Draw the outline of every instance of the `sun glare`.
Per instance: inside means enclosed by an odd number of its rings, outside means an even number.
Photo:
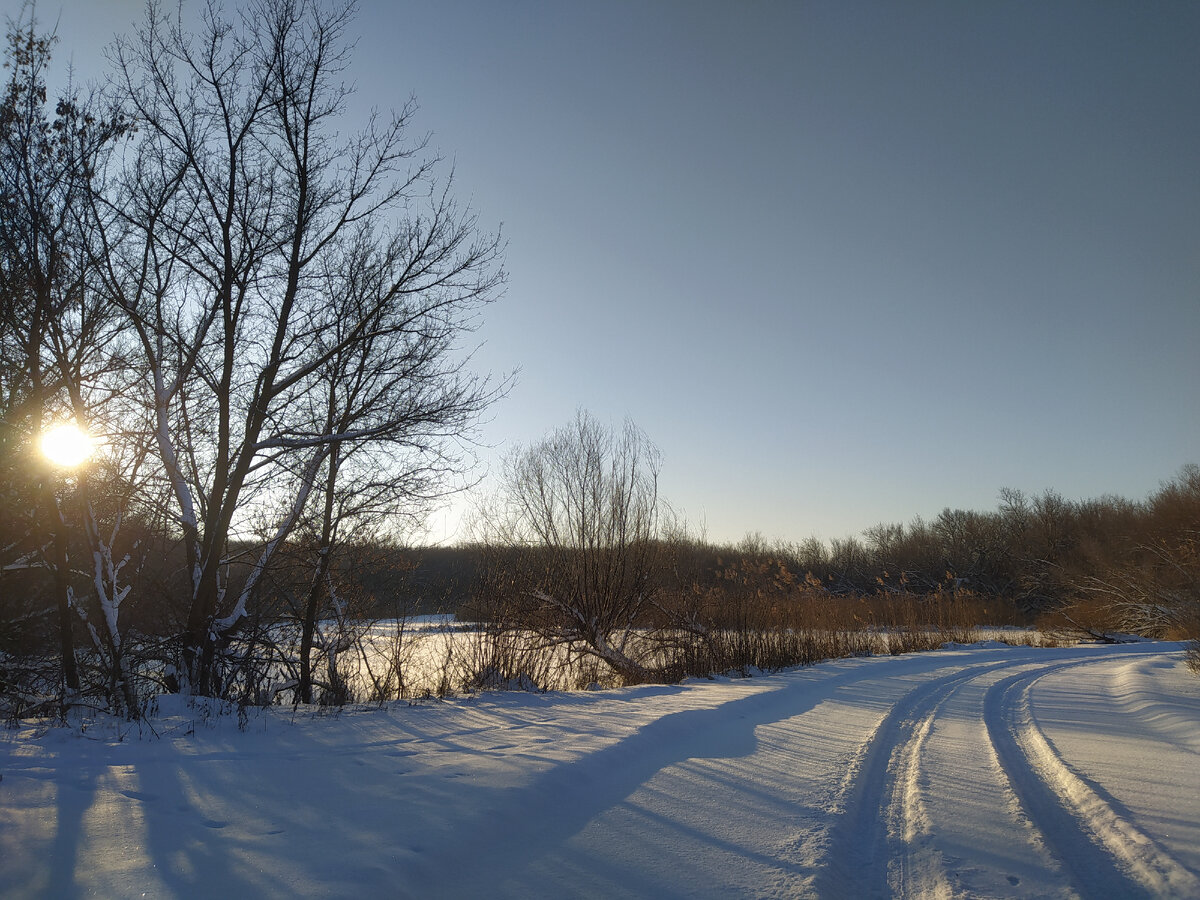
[[[41,449],[46,458],[56,465],[66,467],[75,467],[87,460],[94,448],[94,441],[88,433],[74,424],[66,423],[54,427],[43,433],[41,440]]]

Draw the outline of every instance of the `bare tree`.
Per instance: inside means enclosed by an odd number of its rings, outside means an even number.
[[[196,35],[152,3],[140,31],[115,49],[119,89],[141,138],[124,167],[124,189],[109,202],[124,215],[106,250],[111,295],[131,317],[145,361],[147,406],[154,412],[154,438],[186,549],[192,591],[182,645],[182,687],[203,694],[220,693],[219,652],[246,616],[262,572],[320,494],[322,471],[337,482],[347,450],[384,442],[438,455],[432,444],[459,436],[494,393],[489,385],[464,375],[455,342],[472,327],[478,307],[496,297],[503,281],[499,236],[480,233],[473,213],[456,206],[423,139],[409,139],[412,103],[388,120],[372,117],[361,133],[339,140],[348,89],[338,80],[347,65],[350,7],[300,0],[256,0],[230,19],[214,2],[206,7]],[[270,508],[282,509],[239,591],[227,592],[230,538],[244,536],[251,514]],[[382,380],[353,393],[330,373],[353,376],[359,363]],[[405,391],[445,402],[388,409]]]
[[[305,524],[312,554],[309,584],[301,612],[300,676],[297,693],[302,702],[312,702],[312,653],[319,615],[329,612],[344,633],[345,603],[338,597],[333,561],[344,543],[380,543],[386,539],[381,523],[394,523],[398,515],[416,521],[445,490],[446,476],[460,467],[450,439],[463,432],[497,393],[464,373],[449,352],[456,332],[451,322],[426,321],[421,329],[410,329],[408,321],[414,310],[406,300],[389,305],[377,304],[377,293],[388,288],[377,260],[362,259],[353,267],[354,283],[348,286],[377,320],[361,339],[334,355],[320,372],[313,398],[324,405],[322,433],[337,436],[330,441]],[[333,682],[337,679],[330,647],[325,647]],[[343,320],[334,327],[347,330],[353,323]],[[341,343],[335,330],[332,341]]]
[[[546,646],[562,646],[597,657],[629,683],[655,678],[653,667],[637,657],[635,628],[650,609],[658,583],[660,502],[657,489],[660,455],[643,432],[629,421],[620,431],[608,430],[582,410],[573,421],[538,443],[515,452],[505,463],[499,491],[482,518],[487,542],[492,549],[486,588],[497,606]]]
[[[87,614],[83,599],[76,597],[69,570],[70,531],[56,492],[56,477],[36,452],[36,441],[46,424],[70,417],[86,426],[103,421],[120,387],[122,321],[97,292],[92,247],[97,227],[90,201],[107,154],[126,128],[120,114],[102,114],[95,99],[81,99],[71,86],[49,111],[45,75],[55,39],[38,34],[33,18],[9,25],[6,65],[10,72],[0,103],[0,339],[4,363],[0,369],[5,451],[21,458],[8,460],[5,468],[13,477],[37,484],[37,508],[28,518],[36,550],[9,564],[18,568],[39,557],[52,576],[57,605],[62,673],[68,697],[80,690],[73,636],[74,613]],[[116,608],[103,577],[94,581],[97,602],[104,611],[102,630],[90,632],[102,643],[120,643]],[[93,517],[84,538],[91,555],[108,553],[119,526],[101,530]]]

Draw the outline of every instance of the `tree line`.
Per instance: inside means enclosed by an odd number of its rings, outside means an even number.
[[[582,411],[573,422],[510,457],[483,520],[482,575],[468,615],[491,622],[508,635],[533,635],[535,643],[595,658],[627,683],[750,665],[782,665],[822,658],[808,640],[814,635],[870,631],[908,635],[882,642],[889,649],[939,644],[946,633],[969,634],[982,624],[1036,624],[1058,633],[1119,641],[1127,634],[1164,638],[1200,638],[1200,467],[1190,464],[1143,503],[1113,497],[1071,502],[1052,490],[1031,496],[1005,488],[994,512],[946,510],[933,520],[871,527],[860,538],[771,544],[754,535],[734,547],[713,547],[690,537],[656,495],[659,457],[646,435],[628,422],[623,430],[604,429]]]

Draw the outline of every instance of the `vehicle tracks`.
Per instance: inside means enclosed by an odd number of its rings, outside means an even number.
[[[1043,896],[1122,897],[1200,896],[1200,880],[1141,830],[1122,806],[1070,767],[1038,724],[1031,708],[1030,692],[1039,679],[1063,669],[1109,662],[1083,650],[1078,657],[1050,661],[1011,656],[949,672],[942,668],[898,697],[857,751],[837,805],[841,811],[830,830],[827,854],[813,884],[819,896],[890,897],[952,897],[1020,891]],[[985,770],[989,784],[976,788],[972,801],[985,806],[993,835],[1001,835],[1015,872],[996,885],[971,884],[969,871],[959,872],[949,851],[956,826],[954,799],[967,770]],[[964,746],[975,752],[957,777],[944,763]],[[961,745],[963,735],[977,735],[977,746]],[[960,742],[949,747],[943,732],[957,734]],[[1018,869],[1038,877],[1023,884]],[[928,765],[931,753],[939,757],[941,765]],[[931,801],[940,815],[931,816]]]
[[[856,771],[843,800],[844,811],[832,830],[831,846],[824,869],[815,882],[821,896],[890,897],[900,895],[938,895],[944,879],[926,865],[918,865],[924,828],[919,791],[919,756],[940,706],[962,685],[1005,664],[1000,661],[946,674],[916,686],[898,699],[861,747],[858,760],[852,766]]]
[[[1030,692],[1039,679],[1067,667],[1103,664],[1104,660],[1085,660],[1046,666],[1006,677],[990,688],[985,699],[984,718],[992,745],[1009,784],[1024,811],[1059,864],[1068,872],[1076,889],[1085,897],[1200,897],[1200,880],[1136,826],[1099,785],[1090,784],[1061,757],[1036,721],[1031,708]]]

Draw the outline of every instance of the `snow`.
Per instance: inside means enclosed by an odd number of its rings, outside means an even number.
[[[924,654],[836,661],[774,675],[568,694],[515,693],[327,713],[286,708],[223,714],[164,697],[150,728],[102,722],[70,728],[25,725],[0,731],[0,893],[5,897],[139,896],[390,897],[951,897],[1200,896],[1200,679],[1187,670],[1179,644],[1088,645],[1053,649],[1017,648],[988,643]]]

